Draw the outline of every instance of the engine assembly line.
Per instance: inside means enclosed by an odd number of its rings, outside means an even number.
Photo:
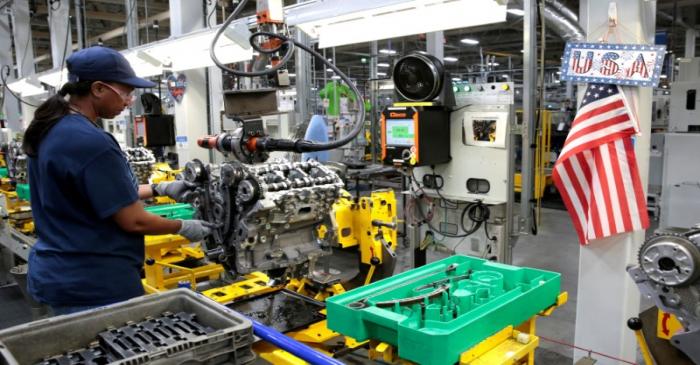
[[[428,365],[595,364],[700,364],[700,176],[688,158],[696,152],[699,126],[695,112],[700,61],[695,55],[697,2],[546,0],[123,0],[10,0],[0,3],[0,44],[9,51],[0,56],[0,365],[197,364],[424,364]]]

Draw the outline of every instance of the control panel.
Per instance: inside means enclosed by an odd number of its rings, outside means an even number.
[[[453,82],[453,89],[455,96],[457,107],[468,105],[503,104],[511,105],[514,104],[514,98],[515,90],[513,82],[491,83],[471,83],[464,81]]]

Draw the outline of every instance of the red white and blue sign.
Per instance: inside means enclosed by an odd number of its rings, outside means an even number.
[[[662,45],[587,43],[567,43],[563,59],[561,79],[581,83],[604,83],[630,86],[653,87],[658,85],[665,54],[666,46]]]

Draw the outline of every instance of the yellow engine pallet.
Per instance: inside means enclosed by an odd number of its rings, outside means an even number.
[[[146,236],[145,243],[145,253],[146,261],[144,267],[145,277],[142,281],[145,292],[150,293],[176,288],[181,281],[188,281],[194,290],[198,282],[204,280],[213,280],[218,279],[224,270],[222,266],[217,264],[206,264],[191,268],[180,264],[188,260],[200,260],[204,258],[204,253],[198,245],[191,246],[187,240],[178,235],[161,235],[157,236]]]

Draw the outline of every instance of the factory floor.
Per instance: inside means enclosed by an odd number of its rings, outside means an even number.
[[[561,342],[574,343],[575,314],[577,291],[579,247],[572,225],[565,210],[543,209],[539,234],[535,236],[524,236],[519,239],[513,251],[513,265],[528,266],[560,272],[562,276],[562,289],[569,292],[569,303],[555,311],[551,317],[538,320],[538,335]],[[24,303],[21,292],[16,285],[0,287],[0,329],[30,321],[31,313]],[[549,342],[543,339],[537,352],[535,363],[539,365],[562,364],[571,364],[573,353],[571,348]],[[397,271],[403,271],[409,268],[408,255],[400,250]],[[355,364],[368,363],[361,354],[344,357],[344,362]],[[429,260],[436,259],[430,253]]]

